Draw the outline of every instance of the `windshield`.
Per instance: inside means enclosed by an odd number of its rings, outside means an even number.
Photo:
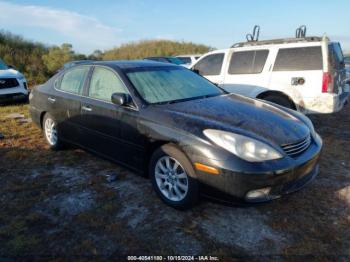
[[[0,58],[0,70],[4,70],[8,69],[8,67]]]
[[[158,104],[183,101],[206,97],[221,95],[223,91],[202,77],[189,70],[176,67],[151,67],[149,68],[137,68],[127,71],[126,74],[142,98],[149,103],[154,104]]]

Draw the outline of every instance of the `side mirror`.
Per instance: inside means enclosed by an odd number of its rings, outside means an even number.
[[[131,100],[131,98],[128,94],[122,93],[113,93],[111,97],[111,101],[116,105],[120,106],[129,104]]]

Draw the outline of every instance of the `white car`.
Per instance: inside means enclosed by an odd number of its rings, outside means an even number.
[[[192,64],[194,64],[201,56],[201,54],[194,54],[190,55],[183,55],[175,56],[184,62],[183,66],[188,67],[186,68],[190,68]]]
[[[327,37],[305,37],[301,38],[294,38],[247,42],[235,44],[230,49],[218,50],[205,54],[190,68],[229,92],[236,93],[250,97],[262,99],[279,104],[283,106],[297,110],[303,113],[331,113],[339,111],[347,101],[350,93],[348,82],[345,71],[343,54],[339,43],[330,41]]]
[[[8,66],[0,59],[0,102],[9,101],[27,101],[29,92],[28,93],[27,82],[23,74],[12,68]]]

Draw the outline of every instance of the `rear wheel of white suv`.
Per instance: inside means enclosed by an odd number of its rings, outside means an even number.
[[[291,101],[286,97],[279,95],[271,94],[262,98],[262,99],[267,101],[272,102],[290,109],[295,109],[295,106],[292,101]]]

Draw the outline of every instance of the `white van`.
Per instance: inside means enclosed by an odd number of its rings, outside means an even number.
[[[305,37],[301,38],[294,38],[247,42],[235,44],[230,49],[218,50],[205,54],[193,65],[192,69],[229,92],[237,93],[245,96],[267,100],[304,113],[331,113],[339,111],[347,101],[350,93],[348,82],[345,71],[343,54],[339,43],[330,41],[327,37]]]

